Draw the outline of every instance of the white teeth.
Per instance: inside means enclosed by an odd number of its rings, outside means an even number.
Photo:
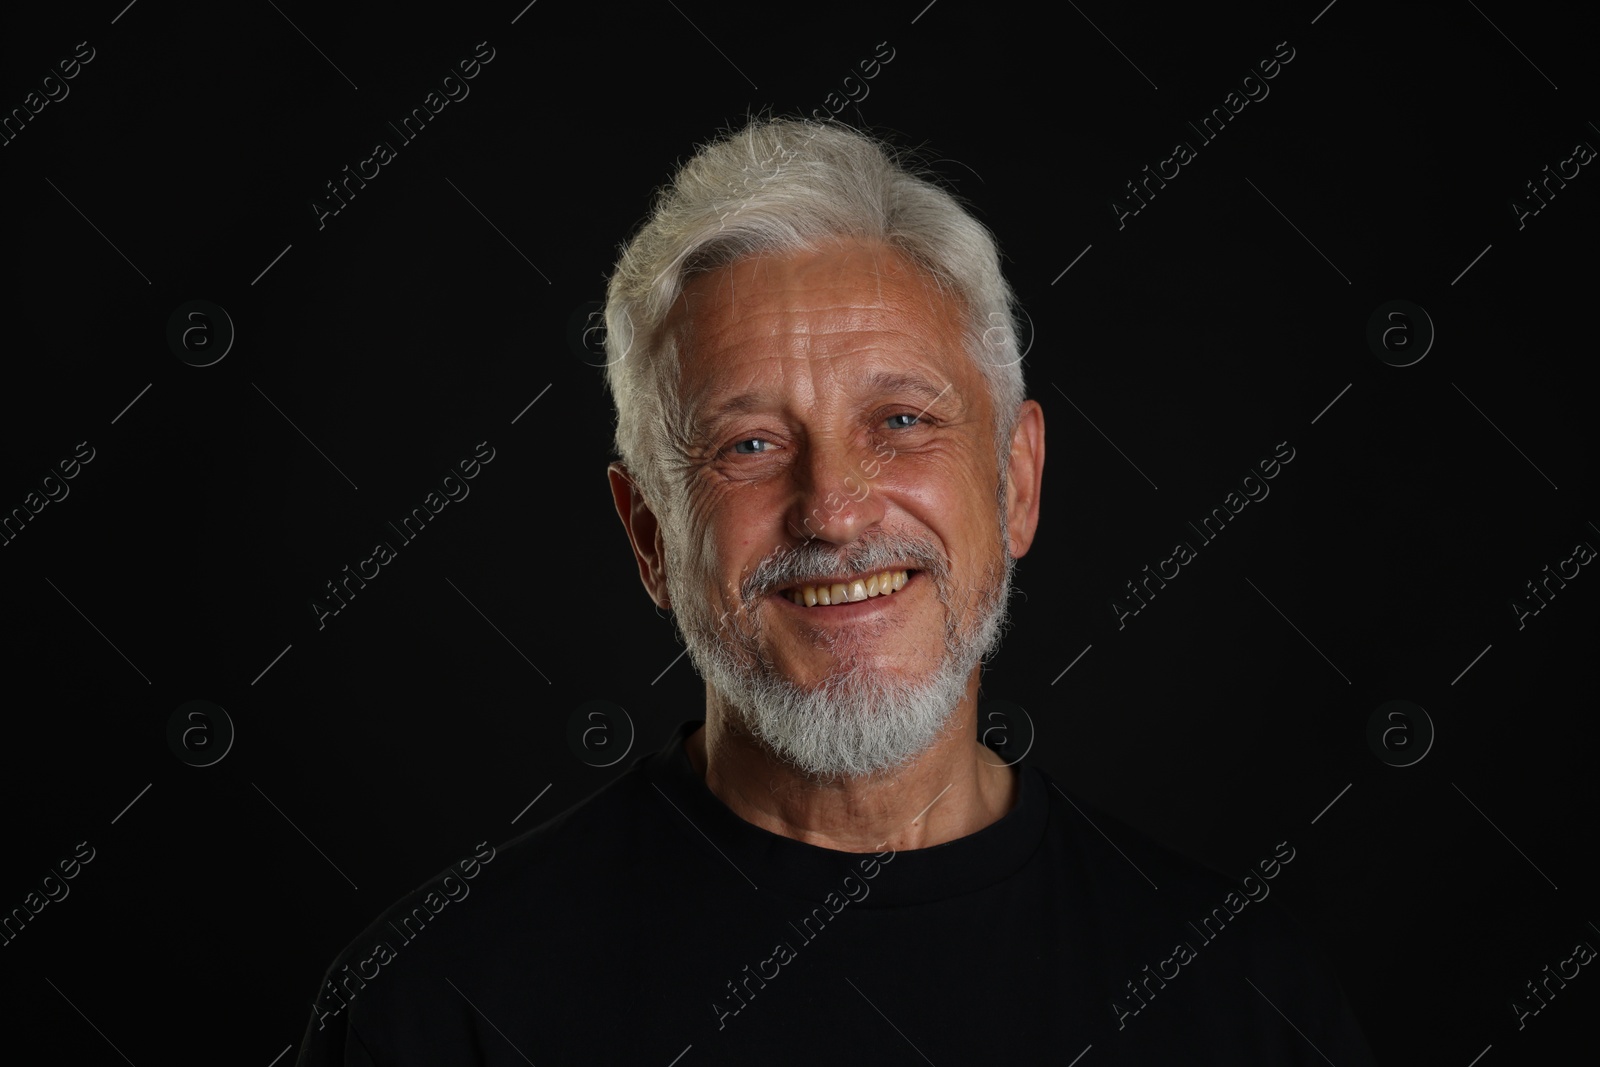
[[[864,578],[854,579],[847,583],[837,583],[801,586],[792,590],[786,595],[797,604],[808,607],[836,605],[861,601],[877,596],[887,596],[903,588],[909,579],[907,571],[893,571],[874,574]]]

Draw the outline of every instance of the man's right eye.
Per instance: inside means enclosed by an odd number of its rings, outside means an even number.
[[[769,450],[772,442],[759,438],[751,438],[735,442],[732,449],[737,454],[758,454]],[[765,446],[763,447],[750,447],[752,446]]]

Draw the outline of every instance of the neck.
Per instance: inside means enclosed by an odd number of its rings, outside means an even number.
[[[970,835],[1000,819],[1014,806],[1019,789],[1016,772],[976,739],[978,674],[976,668],[948,729],[915,761],[887,773],[819,782],[784,763],[740,726],[736,712],[720,700],[714,691],[708,692],[707,723],[685,741],[686,756],[712,793],[742,819],[767,831],[815,846],[856,853],[927,848]]]

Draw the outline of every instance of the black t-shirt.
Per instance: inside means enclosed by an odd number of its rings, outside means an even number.
[[[305,1067],[445,1065],[714,1064],[981,1064],[1025,1062],[1070,1065],[1370,1065],[1371,1056],[1330,968],[1269,892],[1293,860],[1292,842],[1280,843],[1252,876],[1236,884],[1172,853],[1066,794],[1039,768],[1020,767],[1020,796],[1012,812],[977,833],[932,848],[858,855],[812,846],[756,828],[730,812],[694,772],[682,747],[692,721],[665,748],[586,801],[495,850],[486,846],[392,906],[339,956],[320,987],[298,1061]]]

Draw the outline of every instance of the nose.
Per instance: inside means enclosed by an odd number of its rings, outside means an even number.
[[[818,539],[841,545],[855,540],[882,521],[886,510],[881,494],[864,472],[870,468],[871,450],[853,446],[835,437],[814,439],[806,444],[804,456],[792,468],[796,484],[786,521],[788,532],[800,541]]]

